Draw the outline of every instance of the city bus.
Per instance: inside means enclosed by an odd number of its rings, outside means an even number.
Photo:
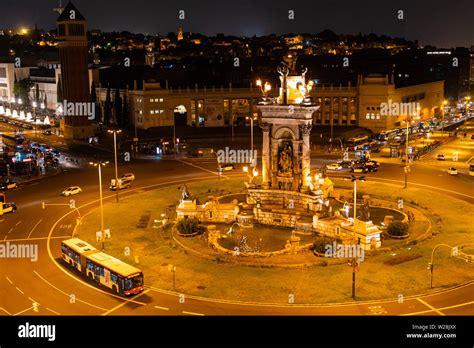
[[[137,268],[109,255],[102,252],[91,245],[77,238],[74,238],[62,241],[61,245],[62,253],[62,259],[73,268],[82,273],[98,284],[105,286],[117,293],[123,295],[128,295],[140,293],[144,288],[144,279],[142,271]]]
[[[364,147],[364,145],[368,145],[369,141],[367,140],[369,139],[368,136],[361,136],[357,137],[348,139],[347,144],[348,149],[349,147],[349,151],[355,151]]]

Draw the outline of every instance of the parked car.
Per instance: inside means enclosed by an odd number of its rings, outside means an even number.
[[[469,168],[469,174],[470,176],[474,176],[474,164],[471,164]]]
[[[456,168],[452,167],[448,169],[448,174],[453,175],[458,175],[458,172]]]
[[[4,182],[0,183],[0,190],[7,190],[17,188],[19,187],[19,184],[17,182],[13,181],[6,181],[8,182]]]
[[[219,164],[218,171],[223,171],[223,172],[235,170],[235,165],[233,164],[221,164],[220,166]]]
[[[134,181],[135,179],[135,175],[132,173],[126,173],[124,174],[119,178],[127,181]]]
[[[67,197],[68,196],[79,194],[83,191],[82,190],[79,186],[72,186],[63,191],[61,194],[62,195]]]
[[[327,164],[326,167],[328,170],[333,170],[338,171],[342,169],[343,168],[340,164],[336,163],[330,163],[332,164]]]
[[[444,154],[438,154],[437,156],[437,160],[442,161],[446,160],[445,159],[445,158]]]
[[[52,133],[51,129],[47,129],[43,131],[43,135],[52,135]]]

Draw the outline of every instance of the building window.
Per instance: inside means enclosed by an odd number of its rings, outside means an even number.
[[[153,102],[155,100],[152,98],[150,98],[150,102]]]
[[[154,114],[154,110],[151,110],[150,113],[153,114]]]
[[[159,101],[162,102],[163,102],[163,98],[160,98]]]
[[[370,114],[368,113],[366,113],[366,119],[370,119]]]

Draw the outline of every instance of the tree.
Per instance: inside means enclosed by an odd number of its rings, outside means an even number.
[[[128,100],[128,96],[127,91],[123,98],[122,115],[122,126],[123,128],[127,128],[129,125],[129,111]]]
[[[122,100],[120,96],[120,92],[118,88],[115,89],[114,102],[114,108],[115,120],[115,124],[120,127],[122,126]]]
[[[29,106],[29,102],[30,102],[29,98],[29,94],[32,86],[33,86],[33,82],[28,78],[26,78],[21,80],[14,83],[14,93],[16,97],[21,99],[24,104],[24,105]]]
[[[39,86],[37,82],[35,85],[35,102],[38,103],[39,103],[40,96],[39,91]]]
[[[63,96],[62,85],[61,78],[59,77],[57,85],[57,102],[58,104],[62,104],[63,102]]]
[[[110,86],[107,87],[107,91],[106,98],[104,108],[104,124],[107,126],[109,126],[111,122],[111,113],[112,107],[110,90]]]
[[[387,228],[387,232],[389,235],[396,236],[404,236],[408,234],[408,224],[401,221],[394,221],[389,224]]]

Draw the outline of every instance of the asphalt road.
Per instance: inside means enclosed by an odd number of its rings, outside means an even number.
[[[0,217],[0,242],[32,243],[38,245],[39,255],[37,262],[24,259],[9,258],[0,260],[0,314],[5,315],[241,315],[472,315],[474,311],[474,283],[433,294],[405,298],[403,303],[394,300],[325,305],[279,305],[229,302],[185,296],[183,304],[181,294],[148,287],[142,294],[129,298],[120,297],[95,286],[60,264],[60,241],[71,236],[78,214],[69,208],[69,198],[60,197],[60,191],[72,185],[80,185],[84,193],[73,197],[82,216],[98,205],[98,175],[95,167],[82,167],[68,170],[62,173],[7,192],[7,201],[16,201],[18,212]],[[119,167],[119,173],[133,172],[137,178],[131,189],[122,191],[120,196],[126,196],[167,185],[177,185],[182,182],[215,177],[216,164],[213,160],[189,160],[179,161],[165,159],[150,161],[138,161]],[[454,177],[443,172],[441,165],[421,161],[415,164],[409,176],[409,185],[416,185],[474,203],[473,183],[474,178],[464,173]],[[369,180],[380,181],[403,185],[404,173],[400,163],[383,163],[378,173],[368,174]],[[103,182],[107,185],[114,176],[113,165],[103,170]],[[325,159],[313,159],[316,167],[331,159],[331,155]],[[114,199],[114,194],[104,188],[105,199]],[[241,175],[240,169],[224,175]],[[46,210],[41,208],[41,202],[46,202]],[[338,172],[335,176],[347,175]]]

